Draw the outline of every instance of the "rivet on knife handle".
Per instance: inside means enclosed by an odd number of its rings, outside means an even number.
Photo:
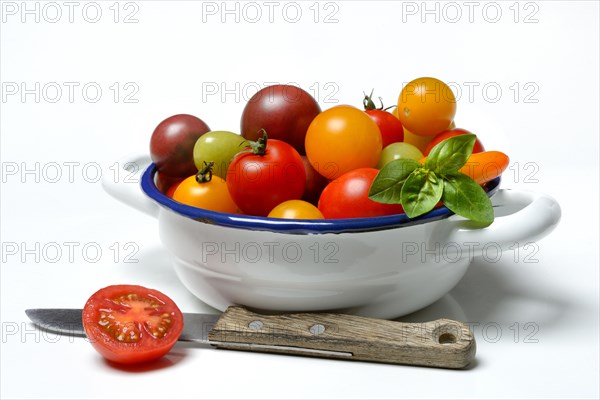
[[[312,356],[342,359],[448,368],[464,368],[474,359],[476,348],[474,336],[466,324],[456,321],[445,319],[422,323],[406,323],[356,316],[327,313],[306,313],[275,315],[264,315],[251,312],[242,307],[232,306],[227,309],[209,333],[208,338],[219,348]]]

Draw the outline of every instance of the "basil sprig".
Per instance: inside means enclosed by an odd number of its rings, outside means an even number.
[[[402,204],[406,214],[410,218],[418,217],[432,210],[440,200],[449,209],[453,212],[468,219],[491,225],[494,219],[494,214],[491,202],[484,190],[472,179],[459,171],[466,163],[472,151],[477,136],[470,134],[465,134],[452,137],[441,142],[432,149],[424,164],[410,159],[397,159],[386,164],[379,172],[370,188],[369,199],[386,204]]]

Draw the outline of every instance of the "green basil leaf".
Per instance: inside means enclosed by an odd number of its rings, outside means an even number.
[[[410,159],[397,159],[388,163],[379,171],[372,184],[369,191],[369,198],[374,201],[386,204],[400,204],[401,200],[401,189],[408,176],[417,168],[421,167],[420,162]]]
[[[494,219],[494,212],[491,201],[481,186],[469,177],[461,173],[444,176],[444,192],[442,198],[444,205],[456,214],[472,220],[488,224],[492,223]]]
[[[444,190],[444,181],[438,177],[433,171],[424,168],[420,168],[415,170],[409,175],[404,184],[401,191],[401,198],[403,207],[405,212],[409,218],[414,218],[424,214],[432,210],[441,198]]]
[[[436,145],[430,152],[425,162],[425,167],[439,174],[451,174],[457,172],[460,168],[464,166],[472,152],[476,139],[476,135],[470,134],[465,134],[452,137],[445,140]]]

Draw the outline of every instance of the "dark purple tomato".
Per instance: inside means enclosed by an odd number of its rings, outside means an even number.
[[[241,134],[244,138],[254,141],[263,136],[261,128],[267,132],[269,139],[276,139],[284,141],[293,146],[301,155],[305,154],[304,140],[308,127],[316,115],[321,112],[320,107],[313,97],[305,91],[295,86],[287,85],[273,85],[260,90],[249,100],[244,109],[241,120]]]
[[[310,163],[307,157],[303,155],[301,157],[304,165],[306,176],[305,190],[302,199],[317,206],[320,195],[322,191],[326,187],[329,182],[325,177],[318,173]]]
[[[179,114],[170,117],[161,122],[155,129],[152,135],[150,143],[150,151],[152,160],[156,165],[158,170],[164,174],[173,177],[188,177],[198,172],[193,160],[193,148],[198,138],[210,130],[206,123],[194,116],[186,114]]]

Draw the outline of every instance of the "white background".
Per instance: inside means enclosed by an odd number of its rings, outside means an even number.
[[[1,397],[6,398],[259,398],[282,397],[335,398],[512,398],[599,398],[598,300],[598,215],[599,3],[557,1],[478,3],[472,11],[463,3],[426,3],[434,13],[425,15],[422,2],[298,2],[296,9],[277,2],[270,18],[268,4],[256,2],[263,17],[255,23],[257,7],[228,1],[227,7],[239,12],[222,16],[223,3],[140,1],[127,3],[98,2],[102,14],[94,24],[96,6],[76,1],[71,17],[65,3],[28,2],[26,6],[39,14],[23,14],[23,3],[2,1],[1,37],[1,250]],[[455,84],[460,93],[456,125],[476,132],[488,149],[502,150],[511,156],[511,169],[505,172],[503,187],[542,191],[555,197],[562,205],[563,219],[553,234],[517,254],[507,253],[496,263],[477,258],[461,283],[439,302],[405,320],[427,320],[443,316],[472,322],[478,343],[477,359],[469,370],[456,371],[219,351],[178,345],[164,360],[145,368],[122,370],[107,365],[86,341],[41,334],[28,325],[24,309],[39,307],[81,307],[92,292],[108,284],[133,283],[157,288],[172,297],[184,311],[212,311],[185,290],[170,268],[167,255],[158,238],[156,221],[110,198],[96,181],[97,165],[108,166],[127,153],[147,151],[150,134],[159,121],[175,113],[194,113],[215,129],[237,130],[245,100],[266,82],[296,83],[312,93],[325,109],[341,102],[360,106],[362,91],[374,88],[388,106],[394,103],[403,84],[419,76],[433,76]],[[72,256],[64,243],[76,242]],[[21,84],[34,91],[22,97]],[[303,14],[292,24],[297,7]],[[124,262],[130,253],[137,263]],[[76,85],[71,100],[68,85]],[[102,88],[98,99],[93,87]],[[63,90],[58,100],[56,86]]]

